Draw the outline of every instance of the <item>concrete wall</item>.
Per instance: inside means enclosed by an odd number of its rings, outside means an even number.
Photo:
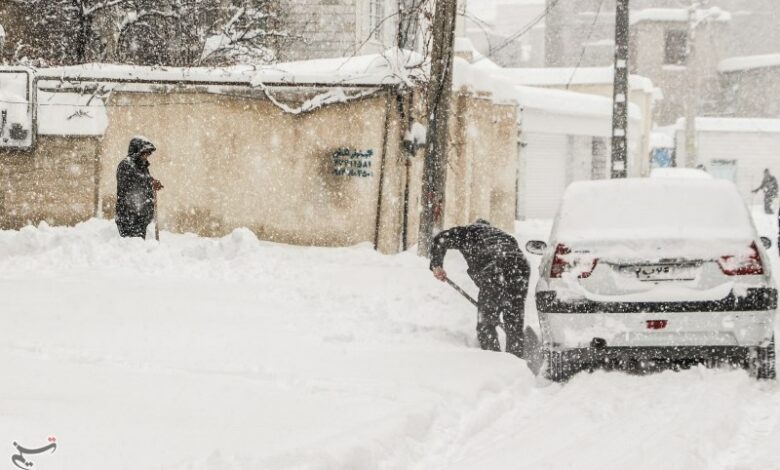
[[[452,99],[453,118],[450,122],[450,137],[445,204],[442,224],[444,228],[471,223],[478,218],[485,218],[504,230],[513,231],[516,200],[517,156],[517,107],[513,105],[498,105],[486,99],[460,93]],[[407,239],[410,246],[417,243],[420,222],[422,179],[424,159],[424,150],[420,150],[410,161],[409,171],[410,177],[409,195],[410,207],[408,218]],[[419,121],[424,122],[425,109],[421,108],[422,102],[418,99],[415,113]]]
[[[775,118],[780,117],[780,102],[775,99],[767,99],[768,96],[773,97],[780,88],[780,67],[769,67],[735,72],[725,73],[720,76],[723,89],[723,108],[726,115],[736,117],[756,117]]]
[[[97,156],[99,141],[94,138],[75,138],[39,136],[35,150],[30,152],[9,150],[0,150],[0,180],[2,187],[0,194],[0,229],[14,229],[44,221],[52,225],[73,225],[94,216],[96,199]]]
[[[498,227],[512,232],[515,218],[517,171],[517,108],[513,106],[498,106],[486,99],[475,99],[461,92],[455,103],[453,144],[450,153],[447,180],[447,195],[444,217],[444,227],[470,223],[479,218],[485,218]]]
[[[763,192],[756,194],[751,191],[760,185],[763,177],[763,170],[767,167],[774,176],[780,175],[780,160],[777,151],[780,146],[780,133],[770,132],[698,131],[697,135],[698,155],[698,163],[703,164],[707,169],[711,169],[714,160],[734,161],[736,165],[736,175],[735,182],[745,202],[750,205],[759,205],[763,203]],[[684,131],[678,130],[676,135],[678,144],[677,149],[677,162],[686,162],[686,147],[684,143]]]
[[[158,149],[152,160],[151,172],[167,186],[159,198],[160,221],[163,228],[179,232],[189,231],[209,236],[223,235],[238,227],[247,226],[262,239],[298,244],[326,246],[344,245],[374,240],[380,168],[384,152],[386,99],[382,96],[326,107],[306,115],[295,115],[285,112],[266,100],[197,93],[174,93],[162,95],[147,93],[115,93],[108,104],[109,124],[102,146],[101,192],[106,216],[112,217],[115,200],[115,167],[126,153],[129,139],[136,134],[143,134],[154,142]],[[368,177],[334,175],[333,154],[341,147],[371,153]]]
[[[152,157],[151,174],[166,185],[159,195],[159,217],[161,228],[175,232],[192,232],[207,236],[222,236],[239,227],[248,227],[262,239],[283,243],[324,246],[344,246],[363,242],[376,243],[380,251],[391,253],[402,250],[404,233],[407,247],[416,244],[419,221],[424,150],[409,158],[401,143],[412,115],[422,123],[422,101],[385,88],[372,95],[344,103],[330,105],[306,114],[286,113],[264,97],[208,93],[196,88],[189,90],[150,92],[114,91],[107,102],[108,126],[103,139],[41,136],[32,152],[0,152],[3,190],[0,202],[0,227],[15,228],[44,220],[55,225],[78,223],[94,215],[100,200],[99,215],[112,219],[116,200],[116,165],[125,157],[129,140],[140,133],[154,142],[158,149]],[[517,108],[462,93],[453,98],[452,138],[444,226],[463,224],[483,216],[508,231],[513,229],[517,156]],[[360,176],[339,174],[345,160],[363,162]],[[314,90],[299,91],[286,87],[271,91],[288,99],[299,94],[311,95]],[[342,148],[350,149],[347,156],[333,156]],[[407,107],[403,118],[399,100],[403,100]],[[352,159],[355,150],[363,154]]]

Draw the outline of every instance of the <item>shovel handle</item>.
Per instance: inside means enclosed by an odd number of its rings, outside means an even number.
[[[478,306],[478,302],[472,297],[464,290],[454,282],[448,278],[445,278],[445,282],[446,282],[454,289],[470,302],[475,306]]]
[[[155,234],[155,238],[158,242],[160,239],[159,229],[158,214],[158,206],[157,202],[158,198],[158,193],[155,189],[154,194],[154,214]]]

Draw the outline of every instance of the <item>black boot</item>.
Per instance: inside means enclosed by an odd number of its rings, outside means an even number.
[[[507,331],[506,333],[507,341],[506,352],[514,355],[522,359],[524,358],[524,337],[522,331],[515,332],[513,331]]]
[[[498,337],[495,325],[483,324],[479,324],[477,327],[477,336],[481,349],[493,351],[501,351]]]

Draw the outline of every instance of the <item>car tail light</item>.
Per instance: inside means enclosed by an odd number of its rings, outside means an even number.
[[[567,272],[572,270],[586,260],[578,260],[572,253],[570,248],[563,244],[557,244],[551,265],[550,274],[550,278],[561,278],[564,272]],[[578,278],[584,279],[590,277],[598,262],[598,258],[592,258],[587,260],[590,265],[589,269],[579,271]]]
[[[758,251],[757,245],[754,241],[750,246],[750,253],[745,255],[736,256],[732,255],[720,257],[719,264],[723,273],[729,276],[742,275],[760,275],[764,274],[763,264]]]
[[[655,329],[655,330],[667,328],[666,327],[668,323],[668,320],[646,320],[646,325],[648,329]]]

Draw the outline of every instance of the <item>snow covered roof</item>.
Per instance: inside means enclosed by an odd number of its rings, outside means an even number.
[[[697,117],[695,123],[697,132],[730,132],[753,133],[780,133],[780,119],[746,118],[723,118]],[[676,128],[679,132],[685,129],[685,118],[679,118],[676,123]]]
[[[718,66],[718,71],[724,73],[742,71],[761,68],[775,67],[780,66],[780,53],[776,53],[774,54],[757,55],[736,57],[726,59],[720,62]]]
[[[650,9],[632,10],[630,13],[630,24],[636,24],[642,22],[688,22],[688,8],[648,8]],[[732,18],[731,14],[717,7],[711,7],[713,8],[695,9],[695,21],[699,22],[707,20],[719,22],[729,22]]]
[[[523,109],[535,109],[557,114],[603,117],[611,120],[612,112],[612,99],[596,95],[561,90],[519,86],[515,86],[517,99]],[[639,120],[641,115],[639,107],[633,103],[629,103],[629,115],[632,120]]]
[[[108,123],[107,113],[103,102],[101,98],[75,93],[67,93],[38,91],[38,135],[80,136],[101,136],[105,133]]]
[[[546,68],[504,68],[501,73],[518,85],[535,86],[564,86],[570,83],[574,85],[586,85],[613,84],[613,67],[582,67],[578,68],[568,67],[550,67]],[[630,90],[639,90],[649,93],[654,93],[656,88],[649,78],[633,74],[628,77]]]
[[[674,137],[664,132],[654,132],[656,131],[650,133],[649,144],[651,148],[675,148]]]

